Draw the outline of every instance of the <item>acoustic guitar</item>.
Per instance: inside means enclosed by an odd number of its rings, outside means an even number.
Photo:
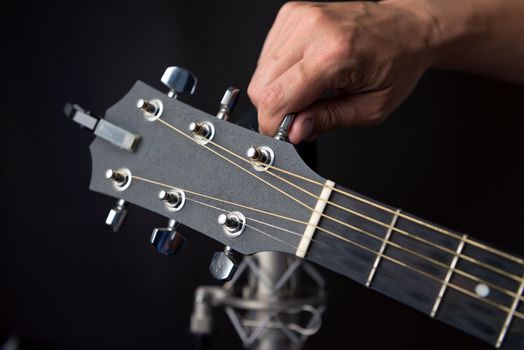
[[[524,259],[507,253],[471,237],[437,225],[354,192],[320,176],[303,163],[292,145],[238,126],[221,118],[227,113],[227,102],[218,117],[201,111],[176,99],[176,93],[195,89],[191,75],[178,68],[172,68],[163,79],[171,89],[169,95],[138,81],[125,96],[108,110],[103,119],[92,115],[75,105],[67,105],[66,114],[97,136],[90,147],[92,162],[90,189],[119,199],[107,222],[116,228],[122,220],[127,203],[135,204],[171,219],[167,228],[153,231],[152,242],[165,253],[176,252],[185,241],[176,228],[182,224],[200,232],[228,247],[226,251],[247,254],[268,251],[287,253],[325,267],[385,295],[500,348],[517,350],[524,349]],[[227,254],[216,259],[228,259]]]

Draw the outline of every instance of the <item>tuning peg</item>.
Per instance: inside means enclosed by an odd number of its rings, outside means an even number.
[[[241,255],[230,247],[226,245],[224,251],[214,253],[209,269],[212,276],[216,279],[222,281],[228,281],[232,279],[236,271],[241,259]]]
[[[161,78],[161,81],[171,90],[168,92],[168,96],[176,99],[178,93],[187,93],[192,95],[194,93],[197,83],[197,79],[190,71],[180,67],[172,66],[173,67],[168,67]]]
[[[105,224],[111,228],[114,232],[118,232],[120,228],[123,223],[127,213],[127,204],[124,199],[119,199],[114,207],[110,210],[106,219]]]
[[[236,104],[237,98],[240,90],[234,87],[229,87],[226,91],[222,99],[220,104],[220,108],[216,116],[219,119],[228,120]]]
[[[288,141],[289,130],[294,119],[295,115],[296,114],[289,114],[284,117],[284,118],[279,127],[276,134],[275,134],[274,138],[281,141]]]
[[[170,219],[168,223],[168,227],[164,228],[156,228],[154,229],[150,238],[150,242],[156,250],[160,253],[168,256],[177,254],[182,248],[185,244],[186,240],[178,231],[182,225],[174,219]]]

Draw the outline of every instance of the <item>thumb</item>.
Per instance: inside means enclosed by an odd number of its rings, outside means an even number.
[[[308,107],[297,114],[290,131],[289,138],[292,143],[297,144],[305,140],[311,140],[323,133],[337,128],[370,125],[375,125],[381,122],[385,118],[386,114],[380,102],[384,99],[379,98],[382,92],[378,91],[352,95],[344,95],[318,100]]]

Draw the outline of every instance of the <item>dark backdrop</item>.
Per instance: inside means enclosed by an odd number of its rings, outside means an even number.
[[[211,254],[219,246],[195,232],[185,234],[190,243],[182,254],[171,259],[157,254],[147,245],[152,227],[165,224],[163,219],[138,208],[131,208],[126,226],[120,234],[109,233],[102,224],[113,200],[87,190],[90,171],[89,143],[92,137],[68,121],[61,112],[63,104],[70,99],[100,114],[123,95],[138,78],[160,88],[159,78],[167,65],[178,65],[189,68],[200,78],[196,96],[184,100],[214,114],[225,87],[235,85],[245,91],[266,33],[281,3],[277,1],[229,1],[219,2],[153,1],[100,2],[88,1],[28,1],[2,6],[2,131],[0,269],[0,335],[19,334],[25,344],[39,344],[50,349],[189,349],[188,325],[194,288],[212,282],[207,269]],[[381,127],[336,131],[318,139],[319,173],[351,189],[523,255],[523,144],[524,88],[486,79],[454,73],[429,72],[412,95]],[[310,339],[307,349],[332,348],[392,347],[438,349],[451,345],[465,349],[488,349],[482,343],[323,269],[331,296],[321,332]],[[218,313],[216,348],[240,349],[240,344],[226,319]],[[245,92],[236,111],[240,113],[251,108]]]

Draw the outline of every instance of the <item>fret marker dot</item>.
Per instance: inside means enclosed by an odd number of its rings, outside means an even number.
[[[482,284],[478,284],[475,288],[475,291],[478,296],[482,298],[484,298],[488,296],[490,292],[490,288],[486,285],[481,283]]]

